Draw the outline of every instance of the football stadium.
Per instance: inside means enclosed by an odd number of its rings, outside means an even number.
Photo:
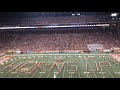
[[[120,78],[120,17],[119,12],[0,12],[0,78]]]

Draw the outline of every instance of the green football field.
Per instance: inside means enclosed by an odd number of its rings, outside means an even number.
[[[0,78],[119,78],[120,76],[120,62],[119,62],[108,55],[110,54],[22,54],[20,55],[13,55],[13,57],[0,64]]]

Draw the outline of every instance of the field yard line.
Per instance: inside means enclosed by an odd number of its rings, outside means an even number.
[[[14,77],[19,78],[18,76],[21,74],[17,72],[18,75]],[[23,60],[20,62],[23,63],[25,61]],[[20,60],[20,59],[19,58],[19,60]]]
[[[27,72],[24,77],[27,78],[26,76],[29,74]],[[29,70],[28,69],[28,71],[29,71]]]
[[[39,69],[36,69],[31,78],[33,78],[33,77],[37,71]]]
[[[14,60],[16,61],[9,61],[14,63],[11,63],[7,66],[4,67],[0,70],[3,70],[10,66],[11,65],[17,62],[19,60]]]
[[[27,73],[26,72],[23,78],[26,78]]]
[[[95,72],[93,72],[95,77],[97,78],[97,74],[96,76]],[[92,70],[93,70],[92,66],[89,62],[90,67],[91,65]],[[93,61],[94,63],[94,60]]]
[[[63,78],[64,78],[65,66],[64,64],[63,76]]]
[[[5,74],[4,72],[2,76],[1,77],[1,78],[5,76],[5,75],[9,73],[7,71]]]
[[[115,73],[117,71],[113,68],[112,68]],[[120,76],[120,74],[117,75]],[[109,63],[110,63],[110,62],[109,61]]]
[[[19,72],[17,76],[14,77],[19,78],[20,73]]]
[[[80,73],[78,68],[79,79],[80,77]]]
[[[16,77],[18,77],[20,73],[17,72],[18,75],[14,77],[18,78]]]
[[[10,63],[9,66],[6,66],[1,69],[2,70],[4,70],[5,69],[11,65]],[[14,62],[13,61],[13,63],[14,63]]]
[[[105,68],[112,77],[114,78],[112,74]]]
[[[97,78],[97,77],[94,71],[93,72],[95,77]],[[92,69],[93,71],[93,69],[90,63],[88,62],[90,66]]]
[[[114,72],[116,72],[114,68],[112,68]],[[120,76],[120,74],[117,75]]]
[[[103,73],[99,73],[104,77],[105,77]],[[93,59],[92,61],[95,63]],[[96,61],[96,63],[97,63],[97,62]]]
[[[106,76],[102,73],[100,74],[104,77]]]
[[[82,63],[83,67],[85,67],[83,61],[82,59]],[[88,79],[89,77],[87,72],[87,74]]]
[[[27,74],[26,72],[24,77],[25,77],[28,78],[26,77],[28,73]]]
[[[115,74],[115,72],[116,72],[114,68],[112,68]],[[120,76],[120,74],[117,75]]]
[[[3,74],[3,76],[2,77],[8,74],[9,70],[7,73]],[[8,67],[13,64],[16,62],[14,62],[12,63],[8,66],[5,66]],[[5,69],[7,68],[3,68]]]
[[[40,75],[38,78],[41,78],[42,74],[41,72]]]
[[[113,78],[115,77],[109,72],[110,71],[106,69]]]
[[[10,67],[10,65],[12,65],[18,61],[19,60],[14,60],[16,61],[10,61],[11,63],[1,69],[3,70],[8,69],[6,68]],[[3,77],[8,74],[9,70],[8,72],[4,73],[2,77]],[[10,73],[10,76],[7,77],[9,77],[13,75],[13,73]],[[14,68],[9,69],[12,70]]]
[[[47,78],[49,78],[50,70],[47,76]]]
[[[3,70],[10,66],[11,65],[15,63],[14,61],[13,63],[9,64],[9,65],[2,68],[1,70]]]
[[[10,77],[14,74],[12,72],[11,75],[7,78],[12,78]]]
[[[88,79],[89,77],[88,72],[87,74]]]
[[[114,76],[109,72],[110,71],[105,68],[110,75],[114,78]]]

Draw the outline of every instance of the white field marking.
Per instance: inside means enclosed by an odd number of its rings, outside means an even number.
[[[95,61],[96,65],[97,70],[98,70],[97,61],[96,63]],[[99,73],[104,77],[105,77],[103,73]],[[94,60],[93,61],[94,63]]]
[[[7,73],[9,72],[5,73],[1,76],[2,79],[5,75],[9,74]]]
[[[104,77],[105,77],[103,73],[99,73]],[[92,61],[94,62],[93,58]],[[95,63],[96,63],[96,62],[95,61]],[[101,68],[102,68],[102,67],[101,66]]]
[[[87,72],[87,61],[85,65],[85,69]]]
[[[21,72],[19,73],[18,74],[16,77],[17,79],[17,77],[20,78],[17,76],[19,76]],[[26,73],[25,77],[27,75]]]
[[[64,78],[65,66],[64,64],[63,76],[63,78]]]
[[[114,72],[116,71],[114,70],[116,69],[112,68]],[[120,77],[120,74],[118,74],[119,75]]]
[[[37,71],[39,69],[36,69],[33,74],[31,78],[33,78],[33,77]]]
[[[28,73],[29,75],[28,71],[32,68],[29,68],[27,72],[25,74],[25,78],[27,75]]]
[[[8,77],[11,78],[11,76],[15,73],[10,73],[12,74]]]
[[[0,72],[0,73],[4,73],[2,72]]]
[[[16,78],[20,78],[18,77],[20,74],[19,72],[17,76],[16,77]]]
[[[115,72],[114,68],[112,68],[114,72]],[[119,76],[120,76],[120,74],[116,74]]]
[[[95,62],[96,66],[96,70],[98,71],[99,69],[97,63],[98,62]],[[94,60],[93,61],[94,63]]]
[[[105,68],[103,69],[106,69],[109,74],[114,78],[112,74]]]
[[[23,73],[25,74],[23,78],[26,78],[26,75],[29,73]],[[20,74],[19,72],[17,76],[15,77],[18,78],[16,77],[20,78],[18,77]],[[28,76],[27,78],[29,78]]]
[[[71,73],[71,78],[73,78],[73,73]]]
[[[107,62],[111,65],[109,66],[112,66],[110,62]],[[112,68],[114,72],[115,72],[114,68]]]
[[[90,63],[88,61],[88,63],[90,66],[92,70],[93,70],[93,69]],[[95,77],[97,78],[96,74],[94,73],[96,72],[93,72]]]
[[[80,77],[80,73],[78,68],[79,79]],[[78,65],[78,67],[79,67],[79,66]]]
[[[40,73],[40,76],[37,78],[41,78],[41,77],[43,73]]]
[[[49,75],[51,71],[49,71],[47,77],[48,79],[49,77]]]
[[[105,68],[112,77],[114,78],[112,74]]]
[[[82,62],[83,67],[85,67],[82,59],[81,63]],[[89,77],[87,72],[87,74],[88,79]]]
[[[2,65],[4,65],[4,63],[0,63]]]
[[[96,63],[96,68],[97,66],[97,62],[96,62],[92,59],[93,62]],[[99,73],[104,77],[105,77],[103,73]],[[100,65],[99,66],[102,68]]]
[[[14,70],[14,68],[10,70],[2,76],[2,77],[8,74],[10,71]],[[21,64],[22,64],[21,62],[18,66]],[[17,67],[16,65],[15,69]]]
[[[112,74],[105,68],[103,69],[106,69],[109,74],[114,78]]]
[[[25,71],[24,75],[25,73],[24,77],[25,79],[27,74]]]
[[[7,66],[6,66],[0,70],[3,70],[15,63],[14,61],[13,63],[12,63]]]
[[[24,77],[26,77],[28,73],[27,71]],[[29,71],[31,68],[28,69],[28,70]],[[30,71],[30,73],[31,73],[31,72]]]
[[[9,72],[17,68],[17,67],[22,65],[24,63],[22,62],[15,67],[8,71]]]

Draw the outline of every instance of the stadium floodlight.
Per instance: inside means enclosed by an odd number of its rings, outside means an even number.
[[[74,12],[72,15],[73,16],[75,16]]]
[[[77,13],[78,16],[80,16],[80,13]]]
[[[115,17],[119,14],[115,13],[112,13],[111,16],[113,17]]]

